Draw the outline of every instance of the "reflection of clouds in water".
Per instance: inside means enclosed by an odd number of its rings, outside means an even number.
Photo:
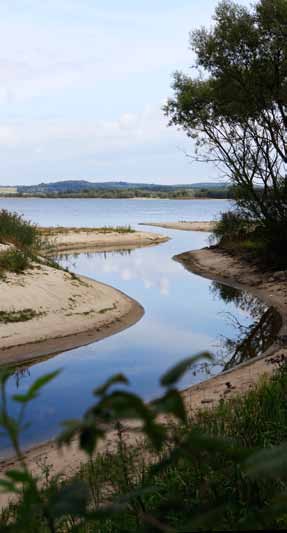
[[[149,257],[149,261],[145,261],[142,257],[135,255],[126,259],[123,263],[122,257],[119,263],[114,256],[106,258],[104,262],[100,262],[97,269],[98,273],[101,269],[104,274],[119,274],[121,280],[125,281],[138,280],[142,281],[145,289],[158,288],[161,296],[168,296],[170,291],[170,282],[167,276],[162,273],[162,264],[158,261],[153,260],[153,256]],[[169,271],[174,269],[166,269]]]
[[[160,294],[163,296],[168,296],[170,291],[170,283],[168,278],[166,277],[162,277],[159,282]]]
[[[144,279],[143,281],[145,289],[149,289],[153,287],[154,286],[153,282],[147,279]]]
[[[134,276],[133,277],[133,273],[129,268],[125,268],[120,272],[121,278],[122,280],[127,281],[131,280]]]
[[[92,344],[88,346],[75,349],[61,356],[61,363],[68,359],[73,359],[76,365],[81,365],[81,372],[84,369],[83,362],[92,361],[96,364],[105,361],[111,363],[107,355],[111,354],[112,360],[120,367],[127,364],[128,360],[133,362],[132,369],[129,367],[128,372],[137,373],[138,363],[140,367],[152,365],[159,368],[166,369],[167,365],[174,363],[174,359],[176,355],[180,358],[186,357],[205,349],[214,350],[214,338],[204,333],[199,333],[190,329],[187,330],[170,322],[169,320],[166,324],[164,316],[162,322],[153,316],[152,319],[145,318],[135,326],[114,336]],[[74,379],[78,379],[76,373]],[[80,356],[84,354],[84,359]]]

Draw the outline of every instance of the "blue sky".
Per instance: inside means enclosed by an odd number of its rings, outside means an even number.
[[[172,73],[178,69],[188,72],[194,60],[188,45],[188,31],[203,25],[209,25],[217,0],[104,0],[47,0],[43,3],[36,0],[2,0],[0,8],[0,159],[0,184],[7,185],[64,179],[89,179],[93,180],[124,179],[131,181],[151,181],[159,183],[183,183],[212,179],[217,175],[212,167],[191,163],[184,153],[190,151],[190,145],[183,134],[167,127],[167,121],[160,108],[171,93]]]

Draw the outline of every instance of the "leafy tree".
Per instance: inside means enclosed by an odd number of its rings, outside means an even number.
[[[287,183],[286,174],[287,152],[287,0],[260,0],[255,7],[249,9],[232,2],[222,1],[215,10],[213,29],[201,29],[192,33],[190,39],[191,46],[197,57],[194,77],[176,73],[174,77],[174,98],[168,101],[164,111],[170,120],[169,124],[178,126],[186,132],[189,137],[195,140],[195,152],[193,157],[198,161],[212,161],[226,174],[233,184],[238,207],[242,216],[260,223],[265,232],[281,236],[277,251],[287,244]]]

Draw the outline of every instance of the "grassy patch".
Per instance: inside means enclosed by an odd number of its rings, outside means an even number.
[[[37,260],[37,255],[42,246],[42,241],[37,226],[26,220],[20,215],[16,213],[12,213],[6,210],[0,210],[0,244],[13,245],[9,250],[0,253],[0,274],[3,275],[7,271],[18,273],[23,272],[29,265],[30,261],[34,261]]]
[[[38,248],[40,243],[39,234],[37,226],[26,220],[20,215],[16,213],[12,213],[6,210],[0,210],[0,242],[4,243],[13,244],[18,248],[28,250],[34,250]]]
[[[16,311],[0,311],[0,323],[6,323],[4,324],[10,323],[23,322],[28,321],[36,317],[42,316],[43,313],[39,312],[36,311],[30,308],[20,310]]]

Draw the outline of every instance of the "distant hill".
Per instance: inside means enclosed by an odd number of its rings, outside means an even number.
[[[193,184],[161,185],[149,183],[133,183],[122,181],[96,182],[91,182],[84,180],[66,180],[64,181],[60,181],[48,183],[41,183],[37,185],[27,186],[18,186],[17,189],[19,193],[28,194],[54,194],[73,193],[97,190],[133,190],[137,189],[142,190],[169,192],[169,191],[197,189],[228,189],[228,183],[208,182],[198,182]]]

